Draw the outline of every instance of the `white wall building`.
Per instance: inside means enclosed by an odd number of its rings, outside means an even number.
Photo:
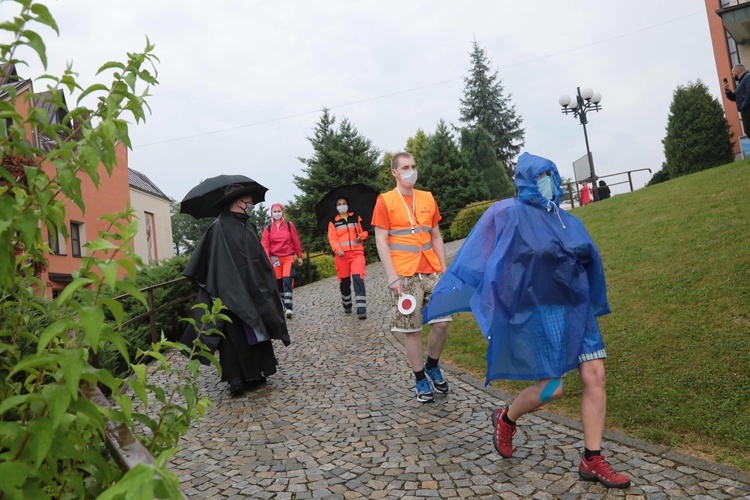
[[[151,264],[158,260],[168,259],[174,256],[173,240],[170,209],[171,201],[147,176],[129,167],[128,174],[130,189],[130,202],[135,211],[138,218],[138,230],[133,242],[134,250],[143,260],[144,264]]]

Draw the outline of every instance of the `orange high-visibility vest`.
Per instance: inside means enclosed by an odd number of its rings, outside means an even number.
[[[413,190],[415,213],[410,221],[411,206],[405,206],[404,200],[398,191],[395,189],[380,195],[383,199],[388,210],[390,223],[387,241],[394,267],[399,276],[410,276],[414,275],[423,256],[427,259],[435,271],[442,271],[440,260],[432,247],[431,234],[433,218],[437,209],[437,205],[431,193],[427,191]]]
[[[352,212],[348,212],[346,221],[338,214],[333,221],[329,223],[328,236],[331,247],[335,254],[338,250],[349,251],[356,250],[363,251],[362,243],[368,236],[368,232],[362,230],[361,219],[362,218]],[[361,242],[356,241],[357,235],[359,235]]]

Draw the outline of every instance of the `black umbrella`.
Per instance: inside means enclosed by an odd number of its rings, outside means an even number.
[[[226,187],[232,184],[238,184],[250,189],[245,194],[250,194],[255,204],[265,201],[265,194],[268,189],[255,181],[243,175],[221,175],[206,179],[190,190],[181,202],[180,213],[185,213],[197,218],[215,217],[219,215],[221,211],[221,207],[217,208],[213,206],[224,197]]]
[[[353,212],[362,218],[362,226],[367,231],[371,226],[371,221],[376,200],[379,194],[375,189],[371,188],[364,184],[360,183],[357,184],[339,186],[334,188],[324,196],[322,200],[316,204],[315,210],[318,226],[324,233],[328,228],[328,224],[332,221],[338,213],[336,209],[336,201],[341,198],[347,199],[349,212]]]

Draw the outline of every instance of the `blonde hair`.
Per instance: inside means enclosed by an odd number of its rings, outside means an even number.
[[[398,163],[401,158],[412,158],[413,160],[413,155],[407,152],[400,152],[393,156],[392,160],[391,161],[391,170],[396,170]]]

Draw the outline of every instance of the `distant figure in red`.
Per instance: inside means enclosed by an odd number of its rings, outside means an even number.
[[[586,205],[592,202],[592,191],[587,182],[583,182],[580,191],[580,202],[581,206]]]

